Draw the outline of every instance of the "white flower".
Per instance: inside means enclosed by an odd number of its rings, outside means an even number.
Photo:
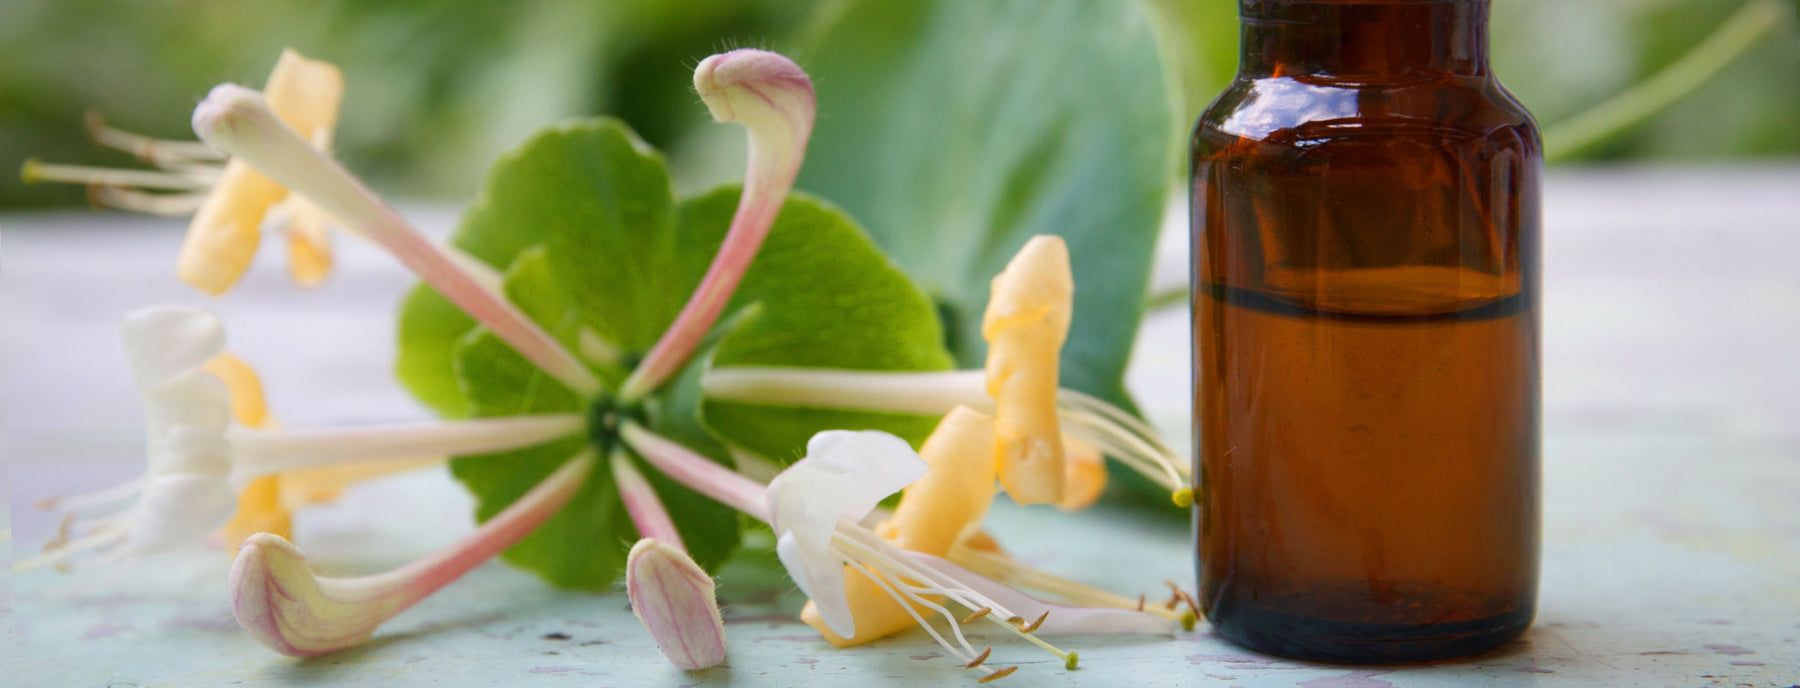
[[[840,522],[858,523],[882,501],[924,476],[927,465],[903,439],[880,431],[833,431],[819,432],[808,443],[806,456],[775,478],[769,485],[767,503],[777,535],[777,555],[798,586],[812,599],[830,629],[842,637],[855,637],[854,621],[845,590],[844,556],[833,551],[832,542]]]
[[[229,397],[224,383],[201,367],[224,350],[224,331],[218,319],[203,309],[160,307],[133,312],[124,320],[123,339],[131,370],[146,408],[148,462],[143,493],[126,522],[123,553],[146,554],[164,551],[200,539],[222,526],[236,510],[237,494],[228,480],[233,465],[225,435],[231,421]]]

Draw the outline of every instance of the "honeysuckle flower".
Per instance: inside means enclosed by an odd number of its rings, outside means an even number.
[[[345,226],[384,248],[432,288],[486,326],[528,360],[565,385],[584,396],[593,396],[603,390],[600,381],[580,360],[500,294],[491,279],[470,269],[472,261],[432,242],[403,219],[334,160],[318,150],[273,112],[263,94],[230,83],[215,87],[194,111],[193,128],[201,140],[310,200]]]
[[[244,542],[232,567],[230,585],[233,613],[240,625],[261,645],[288,656],[314,656],[354,646],[366,641],[380,624],[405,610],[518,541],[556,514],[581,487],[597,458],[585,449],[508,507],[457,542],[410,564],[381,574],[352,578],[320,577],[309,568],[303,553],[288,541],[273,534],[256,534]]]
[[[1040,235],[1031,238],[992,281],[990,300],[983,320],[983,335],[990,345],[986,368],[988,393],[995,399],[996,413],[995,445],[999,480],[1014,500],[1022,504],[1059,503],[1064,499],[1066,467],[1056,408],[1059,354],[1066,337],[1072,312],[1073,286],[1066,245],[1059,236]]]
[[[709,400],[938,415],[961,405],[993,412],[1003,427],[996,448],[1000,480],[1017,502],[1049,502],[1065,509],[1078,509],[1092,503],[1105,487],[1106,472],[1096,459],[1101,454],[1114,458],[1170,491],[1174,503],[1184,507],[1192,504],[1191,468],[1151,427],[1126,411],[1085,393],[1057,387],[1058,354],[1073,306],[1066,247],[1059,238],[1042,236],[1031,239],[994,281],[984,329],[991,341],[986,370],[927,372],[868,371],[748,366],[717,367],[707,370],[702,384]]]
[[[769,485],[768,498],[771,523],[777,534],[777,555],[797,585],[811,599],[824,625],[839,637],[856,637],[856,625],[846,589],[844,564],[831,550],[839,522],[859,523],[880,501],[918,480],[926,471],[926,464],[903,439],[877,431],[827,431],[816,434],[808,443],[806,457],[779,475]]]
[[[641,538],[629,551],[625,572],[627,590],[633,613],[650,633],[664,655],[678,668],[691,671],[717,666],[725,661],[725,631],[712,578],[689,556],[667,510],[642,474],[621,450],[610,456],[610,466],[621,501]]]
[[[728,231],[709,269],[672,324],[621,386],[620,399],[634,401],[651,391],[679,369],[718,318],[770,230],[799,171],[814,122],[816,103],[812,84],[806,73],[785,56],[755,49],[740,49],[706,58],[696,68],[693,85],[717,121],[744,124],[748,134],[748,163],[740,200]]]
[[[98,115],[89,115],[89,134],[97,144],[132,152],[157,170],[120,170],[25,162],[21,177],[28,183],[43,181],[87,184],[94,203],[154,214],[193,217],[176,265],[179,279],[212,296],[228,291],[247,269],[259,245],[266,216],[278,215],[289,245],[290,277],[301,286],[314,286],[323,280],[330,270],[329,216],[302,196],[294,194],[242,162],[228,159],[201,143],[153,139],[108,127]],[[341,72],[331,63],[309,59],[290,49],[282,52],[264,87],[271,111],[320,150],[329,150],[344,90]],[[149,193],[150,189],[173,193]]]
[[[726,658],[724,623],[717,603],[714,580],[680,547],[647,537],[638,541],[629,552],[626,567],[627,590],[633,613],[648,630],[662,652],[675,666],[684,670],[699,670],[721,665]]]
[[[225,330],[216,316],[199,308],[158,307],[130,313],[122,326],[122,338],[132,374],[146,407],[146,476],[90,495],[53,500],[42,506],[75,512],[92,510],[137,497],[127,510],[81,526],[90,531],[78,540],[56,542],[41,556],[17,564],[20,569],[56,562],[79,551],[104,548],[119,556],[155,554],[198,541],[229,524],[235,513],[246,521],[228,536],[240,539],[254,528],[281,525],[294,501],[282,501],[279,486],[259,481],[274,476],[293,476],[313,496],[340,488],[345,477],[362,477],[421,463],[420,457],[483,453],[527,446],[581,431],[585,424],[579,414],[553,414],[414,425],[322,430],[270,430],[258,383],[245,364],[224,352]],[[361,474],[311,474],[346,463],[361,463]],[[242,427],[231,426],[234,404]]]
[[[777,553],[792,577],[813,602],[801,617],[839,647],[864,643],[916,623],[951,654],[994,679],[1013,670],[985,667],[988,651],[977,652],[964,636],[962,625],[985,619],[1055,655],[1073,669],[1078,658],[1036,637],[1057,609],[1020,591],[1009,593],[1010,604],[982,591],[1006,587],[932,554],[945,553],[977,525],[994,493],[994,420],[965,407],[952,412],[926,442],[924,459],[900,438],[873,431],[827,431],[812,438],[806,455],[768,485],[767,498],[771,524],[778,535]],[[1127,608],[1086,609],[1058,621],[1054,629],[1070,632],[1165,632],[1171,624],[1157,616]],[[878,502],[901,488],[907,489],[893,517],[873,531],[858,523]],[[925,617],[936,613],[951,629],[947,639]],[[946,600],[971,612],[961,617],[950,614]]]

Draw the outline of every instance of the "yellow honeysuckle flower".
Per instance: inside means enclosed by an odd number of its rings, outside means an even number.
[[[21,176],[27,183],[63,182],[88,184],[93,203],[157,215],[193,216],[177,261],[177,278],[207,294],[220,295],[231,288],[249,266],[260,243],[264,220],[273,214],[287,236],[292,281],[303,287],[315,286],[328,275],[333,259],[326,226],[335,223],[317,206],[239,161],[230,159],[199,142],[159,140],[111,128],[98,115],[89,114],[89,134],[99,145],[129,151],[157,168],[153,170],[92,168],[25,161]],[[265,85],[268,105],[284,123],[305,135],[313,146],[326,151],[331,144],[344,91],[342,72],[331,63],[309,59],[290,49],[282,52]]]
[[[237,510],[222,529],[227,551],[234,552],[243,541],[254,533],[267,532],[289,537],[291,532],[291,514],[279,501],[279,475],[268,475],[251,480],[239,491]],[[233,418],[244,427],[262,429],[274,424],[268,412],[261,382],[254,370],[243,360],[228,352],[222,352],[203,365],[202,369],[218,378],[225,385]]]
[[[206,293],[217,295],[231,288],[249,265],[260,241],[262,221],[272,206],[287,196],[287,190],[238,159],[227,162],[217,184],[194,216],[177,263],[177,277]],[[330,63],[308,59],[291,50],[284,50],[264,89],[269,108],[287,125],[307,136],[315,146],[329,145],[343,93],[342,73]],[[316,239],[323,233],[309,227],[305,232],[290,232],[290,241],[303,248],[296,256],[308,266],[295,272],[310,277],[317,273],[318,257],[330,249]],[[301,212],[296,212],[296,224],[305,225],[317,219],[300,221]]]
[[[992,283],[990,301],[983,320],[983,335],[990,345],[986,368],[988,393],[994,398],[996,411],[995,446],[999,481],[1016,502],[1023,504],[1061,504],[1065,499],[1067,471],[1057,408],[1059,357],[1072,317],[1073,282],[1066,245],[1059,236],[1041,235],[1031,238]]]
[[[360,481],[441,463],[442,458],[429,457],[412,459],[396,459],[296,470],[253,478],[239,491],[237,511],[221,530],[228,550],[235,553],[239,544],[255,533],[270,533],[291,538],[291,513],[300,507],[334,500],[345,487]],[[239,357],[227,352],[213,357],[201,368],[223,382],[227,391],[233,417],[239,424],[252,429],[277,429],[278,425],[268,411],[261,381],[255,370]]]

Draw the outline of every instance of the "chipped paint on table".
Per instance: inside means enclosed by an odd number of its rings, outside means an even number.
[[[997,637],[994,661],[1022,665],[1010,685],[1281,686],[1368,688],[1459,684],[1575,686],[1787,686],[1800,684],[1800,426],[1800,371],[1790,353],[1800,329],[1800,193],[1800,168],[1565,173],[1551,176],[1547,235],[1545,545],[1539,620],[1520,642],[1474,658],[1420,665],[1356,667],[1290,661],[1248,652],[1200,630],[1164,637],[1079,637],[1060,642],[1082,653],[1079,670]],[[504,564],[488,564],[383,627],[372,644],[326,657],[297,661],[268,653],[236,629],[223,595],[228,556],[214,547],[128,565],[79,567],[74,573],[0,574],[0,623],[13,635],[0,658],[3,686],[197,686],[230,685],[679,686],[972,685],[973,679],[917,632],[854,650],[835,650],[792,617],[801,600],[764,561],[735,565],[723,574],[730,666],[689,675],[669,667],[631,616],[623,596],[561,593]],[[178,225],[109,215],[55,214],[0,217],[6,235],[8,454],[0,485],[10,486],[15,548],[25,553],[56,525],[22,506],[44,496],[111,483],[138,470],[139,419],[116,347],[117,316],[145,302],[202,303],[168,276]],[[398,421],[423,417],[389,379],[392,302],[407,282],[384,256],[344,240],[342,273],[317,293],[294,293],[272,258],[257,268],[243,291],[219,302],[236,349],[262,367],[275,410],[291,425]],[[989,525],[1015,555],[1031,563],[1124,592],[1157,592],[1166,578],[1192,583],[1186,522],[1118,509],[1073,515],[1001,506]],[[443,474],[428,472],[361,485],[335,505],[301,515],[296,538],[323,571],[341,575],[382,570],[443,544],[469,529],[467,497]],[[1186,324],[1178,311],[1148,322],[1134,364],[1131,384],[1164,428],[1185,427]],[[441,229],[447,216],[425,213]]]

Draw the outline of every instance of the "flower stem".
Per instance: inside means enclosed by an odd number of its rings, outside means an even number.
[[[625,421],[620,428],[620,436],[624,442],[656,468],[675,481],[710,498],[766,523],[770,518],[766,501],[767,487],[739,474],[673,441],[656,434],[631,421]]]
[[[613,479],[626,511],[641,537],[656,540],[680,550],[685,550],[685,546],[668,511],[646,478],[631,462],[626,452],[621,449],[613,452],[609,458]]]

